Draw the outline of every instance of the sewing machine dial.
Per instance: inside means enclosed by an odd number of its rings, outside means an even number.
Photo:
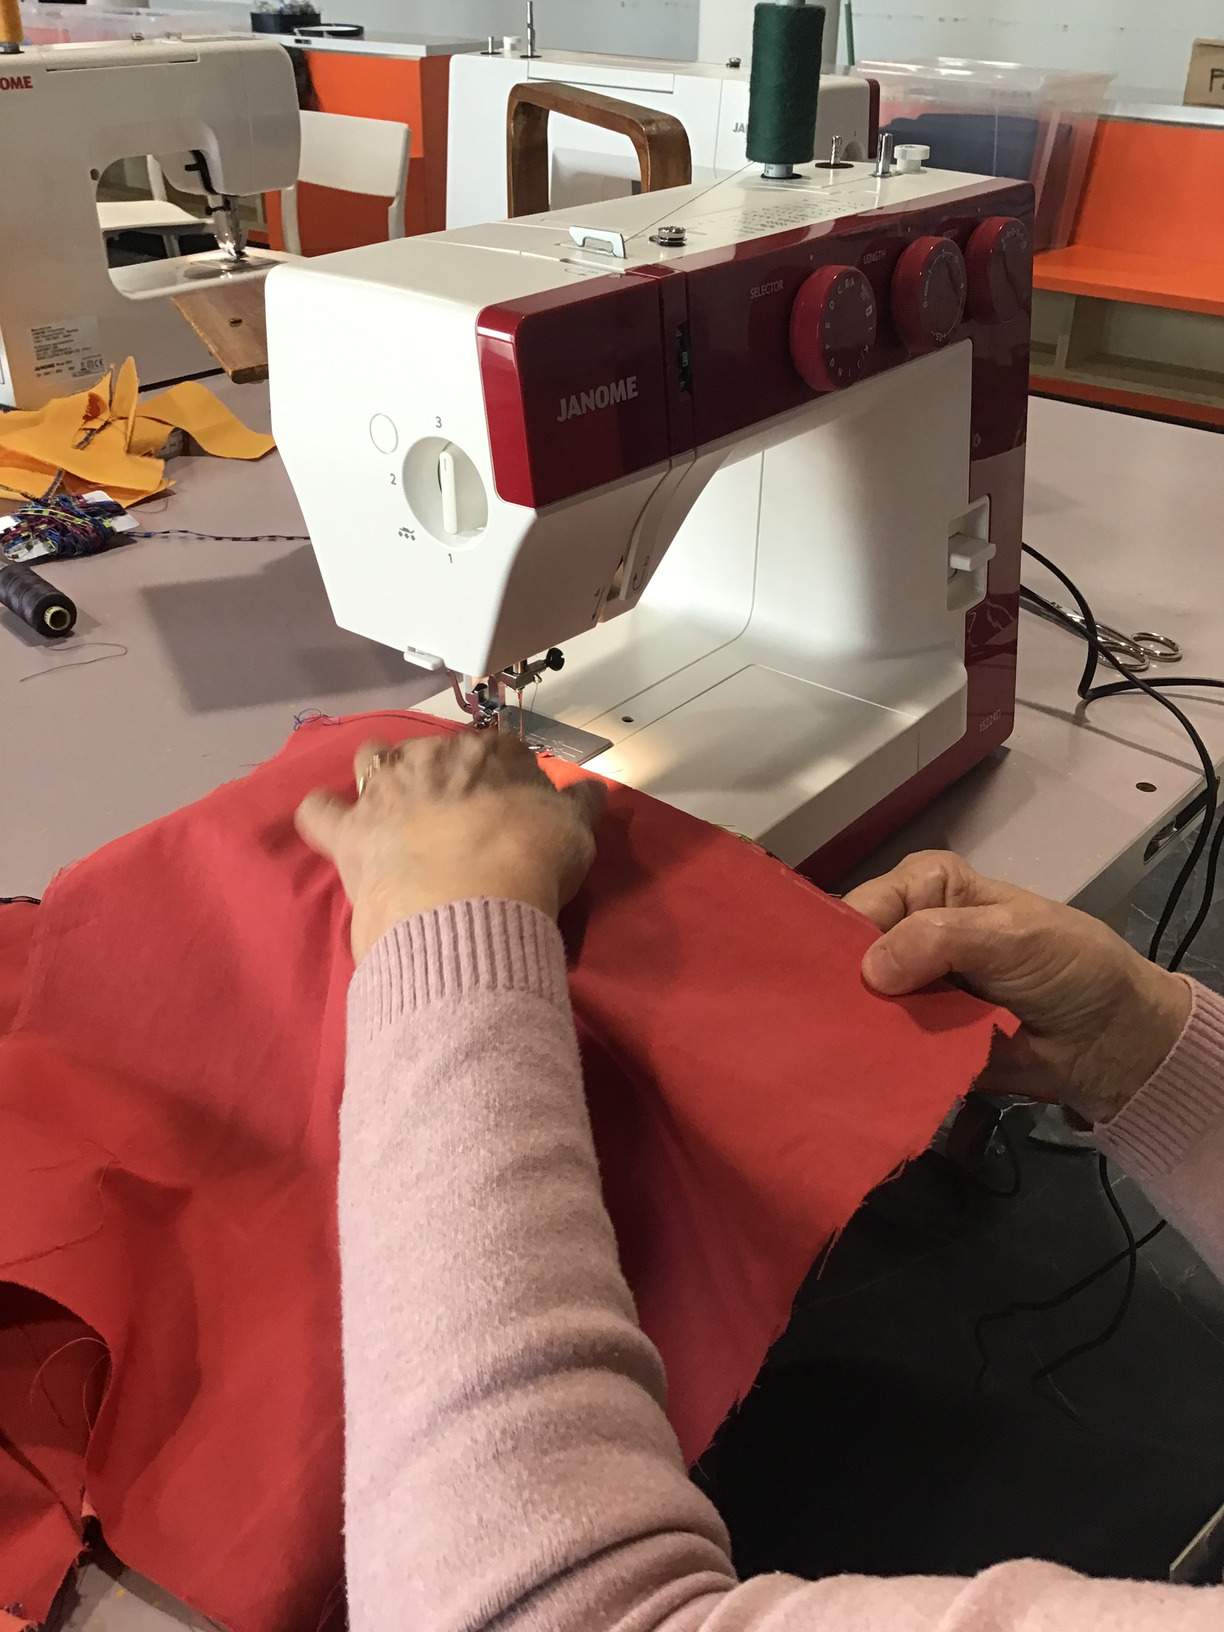
[[[853,384],[864,375],[877,334],[878,318],[876,295],[868,278],[859,269],[845,265],[824,267],[812,273],[799,288],[791,311],[789,333],[790,357],[798,373],[814,391],[829,391]]]
[[[890,304],[892,317],[904,345],[911,354],[919,354],[946,345],[961,323],[966,303],[967,279],[965,261],[958,246],[948,237],[927,234],[912,241],[899,257],[891,279]]]
[[[449,551],[468,548],[477,542],[488,523],[488,500],[485,485],[472,458],[457,444],[437,435],[416,441],[409,450],[403,464],[402,482],[405,499],[424,529]]]
[[[985,219],[971,235],[965,254],[968,277],[968,298],[971,315],[980,321],[991,323],[1005,322],[1029,311],[1032,301],[1032,259],[1029,228],[1024,221],[1012,217],[996,216]]]

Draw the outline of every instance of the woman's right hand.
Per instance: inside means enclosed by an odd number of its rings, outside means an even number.
[[[560,793],[541,771],[535,755],[508,732],[466,730],[409,741],[394,749],[381,742],[368,742],[358,750],[353,768],[360,792],[353,802],[321,790],[307,796],[295,814],[299,833],[311,847],[334,863],[352,906],[352,948],[355,963],[398,922],[457,900],[480,897],[521,901],[554,918],[582,884],[595,856],[593,826],[602,807],[603,784],[585,780]]]
[[[1103,1122],[1118,1112],[1166,1058],[1187,1021],[1191,1002],[1188,983],[1150,963],[1098,919],[980,875],[953,853],[929,852],[912,856],[888,874],[850,891],[845,900],[884,932],[864,956],[863,975],[870,987],[887,996],[911,993],[943,976],[954,976],[980,996],[1011,1010],[1022,1023],[1016,1039],[994,1051],[983,1088],[1063,1102],[1090,1122]]]

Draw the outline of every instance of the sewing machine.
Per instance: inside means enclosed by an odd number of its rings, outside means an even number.
[[[235,36],[40,46],[0,59],[0,148],[9,160],[0,197],[0,404],[30,408],[83,384],[126,355],[135,355],[142,383],[151,384],[216,367],[170,298],[212,280],[264,277],[272,257],[247,251],[237,209],[241,196],[290,185],[297,179],[300,123],[291,60],[274,40]],[[209,253],[110,268],[98,220],[96,185],[105,168],[117,159],[154,154],[173,187],[208,199],[219,248]]]
[[[274,269],[267,289],[273,420],[338,624],[403,651],[453,691],[455,706],[762,843],[785,860],[828,876],[1006,738],[1013,720],[1031,276],[1029,186],[924,169],[923,151],[900,150],[897,163],[809,166],[780,184],[748,169],[724,181],[367,248]]]

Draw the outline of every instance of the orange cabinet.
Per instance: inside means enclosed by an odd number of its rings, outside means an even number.
[[[351,48],[308,48],[302,52],[309,77],[312,106],[323,112],[387,119],[407,124],[412,132],[406,208],[407,231],[411,234],[440,230],[445,226],[450,55],[414,56],[365,51],[357,43]],[[305,183],[299,186],[299,218],[304,253],[316,255],[384,240],[388,200],[350,194]],[[283,248],[279,195],[269,195],[265,201],[271,247]]]

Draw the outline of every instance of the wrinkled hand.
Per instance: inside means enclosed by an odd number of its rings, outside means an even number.
[[[1090,916],[980,875],[956,855],[931,851],[913,856],[889,873],[850,892],[845,900],[885,933],[865,954],[862,972],[867,983],[885,996],[910,993],[950,974],[980,996],[1008,1008],[1022,1023],[1015,1040],[994,1050],[983,1088],[1063,1102],[1092,1123],[1115,1115],[1167,1056],[1188,1018],[1191,997],[1185,982],[1148,962],[1110,929]]]
[[[358,963],[376,941],[400,920],[455,900],[483,897],[524,901],[554,918],[579,889],[595,856],[592,824],[601,805],[602,786],[583,782],[562,793],[553,788],[529,750],[511,736],[488,729],[413,740],[393,751],[377,741],[364,744],[354,759],[357,778],[368,777],[363,794],[352,804],[320,790],[307,796],[296,813],[297,829],[305,841],[335,864],[352,907],[352,950]],[[377,755],[390,755],[373,769]]]

